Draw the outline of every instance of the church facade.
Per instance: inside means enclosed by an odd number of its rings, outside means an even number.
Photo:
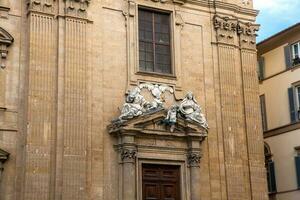
[[[148,199],[163,200],[264,200],[268,199],[265,170],[256,67],[256,33],[259,27],[255,22],[257,11],[253,9],[253,2],[248,0],[1,0],[0,5],[0,148],[0,200],[143,200]]]

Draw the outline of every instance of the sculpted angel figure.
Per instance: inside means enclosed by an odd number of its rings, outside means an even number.
[[[120,121],[131,119],[131,118],[139,116],[143,114],[144,108],[149,107],[149,102],[146,101],[144,97],[140,94],[141,90],[137,87],[130,91],[126,98],[126,102],[123,106],[121,113],[120,117],[119,115],[119,120],[122,120]]]
[[[181,115],[182,116],[186,119],[198,123],[202,126],[206,128],[208,128],[208,125],[204,116],[202,113],[201,108],[198,104],[192,92],[188,92],[185,98],[184,98],[179,106],[179,111]]]
[[[168,111],[167,115],[164,121],[166,124],[170,125],[170,131],[173,132],[174,132],[175,126],[177,119],[177,113],[178,107],[177,105],[173,105]]]

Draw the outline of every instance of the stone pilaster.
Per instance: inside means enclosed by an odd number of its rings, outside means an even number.
[[[27,5],[28,39],[28,78],[27,105],[28,109],[27,120],[27,144],[25,150],[26,157],[24,199],[49,199],[54,192],[53,188],[55,169],[55,156],[56,118],[57,74],[56,56],[57,54],[56,43],[57,45],[56,34],[56,20],[55,16],[57,1],[53,0],[29,0]]]
[[[121,143],[120,154],[122,166],[122,171],[123,175],[122,180],[122,192],[123,200],[132,200],[136,199],[136,162],[137,150],[136,148],[134,135],[129,134],[125,134],[121,136],[120,135]]]
[[[187,156],[187,162],[190,172],[190,183],[191,191],[190,189],[191,196],[191,200],[200,200],[201,194],[201,184],[200,178],[201,180],[200,171],[200,160],[202,156],[201,153],[201,147],[200,149],[201,144],[201,140],[198,139],[200,138],[196,138],[190,137],[188,140],[188,144],[189,148]]]
[[[63,134],[63,142],[60,142],[58,147],[59,151],[60,162],[58,167],[60,176],[56,177],[58,183],[63,184],[59,192],[63,199],[81,200],[86,198],[88,194],[88,151],[90,128],[90,121],[88,113],[89,107],[89,92],[88,94],[89,81],[88,72],[89,74],[87,49],[88,29],[87,11],[90,0],[65,0],[60,2],[63,9],[59,11],[63,17],[59,17],[59,25],[61,26],[59,30],[61,50],[58,58],[59,62],[59,83],[59,97],[58,106],[60,112],[58,118],[62,120],[59,124],[58,128],[58,132]]]
[[[220,87],[221,115],[224,148],[225,170],[228,199],[235,199],[237,196],[241,200],[251,199],[249,179],[249,172],[246,135],[244,125],[244,116],[243,112],[244,110],[241,87],[242,83],[241,66],[239,59],[239,40],[238,29],[240,22],[237,18],[215,15],[214,19],[214,27],[216,31],[217,46],[218,52],[220,82],[219,83]]]
[[[263,148],[263,138],[260,118],[258,86],[258,77],[256,71],[257,60],[256,47],[256,31],[258,31],[259,25],[250,23],[246,23],[240,22],[238,28],[239,39],[240,47],[240,52],[242,73],[243,83],[243,97],[245,108],[244,107],[246,132],[248,155],[249,159],[248,163],[249,167],[249,173],[251,185],[251,196],[253,200],[262,200],[269,199],[265,193],[267,187],[262,187],[262,185],[266,186],[265,169],[264,165]]]

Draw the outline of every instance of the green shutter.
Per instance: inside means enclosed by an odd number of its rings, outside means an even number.
[[[297,113],[295,107],[294,91],[294,88],[292,87],[290,88],[288,88],[289,105],[290,111],[290,117],[292,124],[294,121],[295,123],[297,119],[296,116],[297,118]]]
[[[298,187],[300,190],[300,156],[298,156],[296,157],[295,158],[296,171],[297,181]]]
[[[285,46],[284,49],[285,58],[286,68],[288,69],[292,67],[292,61],[291,50],[291,46],[289,45],[287,46]]]
[[[265,61],[264,57],[260,57],[258,62],[259,66],[259,80],[263,80],[265,77]]]
[[[269,191],[270,193],[274,193],[277,192],[276,180],[275,173],[275,166],[273,161],[272,161],[268,163],[268,168],[269,174],[268,181]]]

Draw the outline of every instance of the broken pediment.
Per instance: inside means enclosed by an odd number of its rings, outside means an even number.
[[[186,120],[186,119],[179,117],[174,124],[170,124],[166,119],[168,114],[168,110],[162,109],[153,113],[141,115],[141,116],[131,119],[125,122],[121,123],[116,122],[109,125],[108,128],[110,134],[118,134],[124,132],[138,134],[154,135],[163,136],[184,137],[191,136],[200,137],[204,139],[207,135],[207,129],[194,122]]]
[[[0,27],[0,42],[1,46],[2,44],[7,46],[11,45],[14,39],[7,31]]]
[[[0,162],[3,163],[8,159],[9,155],[9,153],[1,149],[0,150]]]

